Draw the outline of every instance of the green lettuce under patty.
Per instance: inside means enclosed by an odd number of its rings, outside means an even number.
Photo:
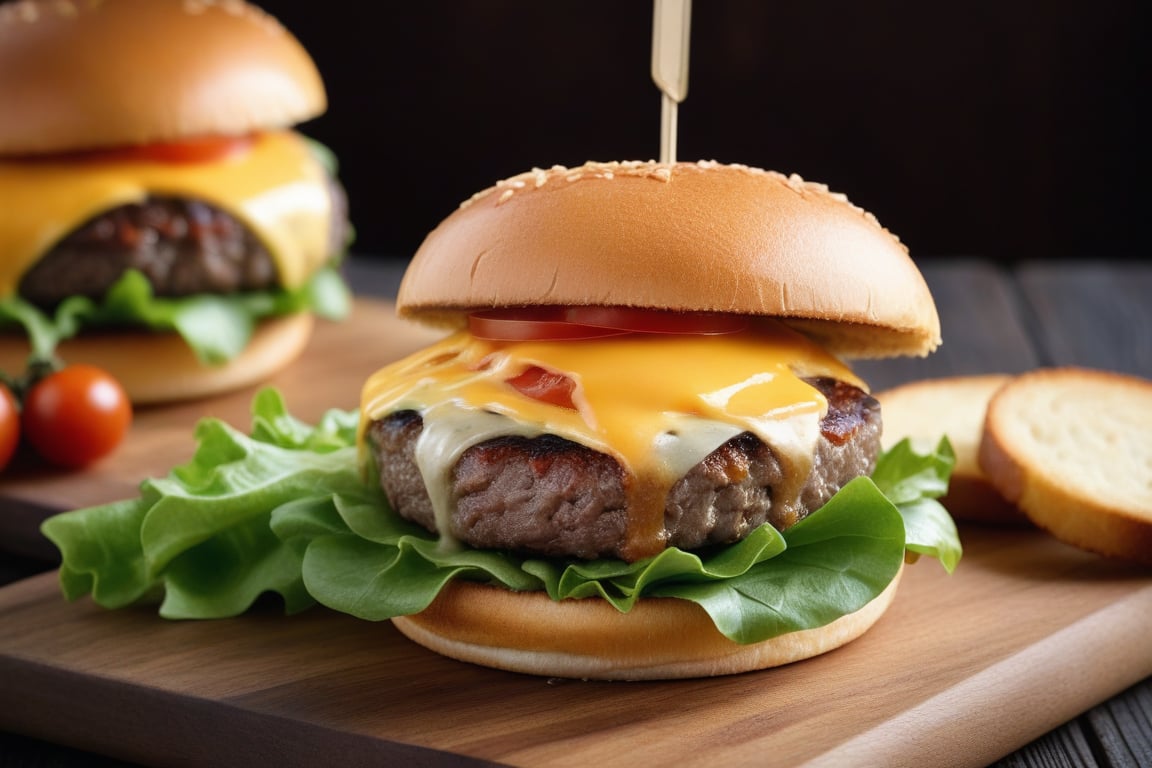
[[[331,319],[340,319],[347,315],[351,305],[350,293],[335,267],[325,267],[313,275],[307,283],[295,290],[280,289],[230,294],[201,294],[178,298],[156,297],[147,278],[138,270],[127,270],[99,300],[78,296],[67,298],[50,315],[14,294],[0,299],[0,328],[22,327],[29,337],[32,360],[47,360],[52,358],[58,344],[86,328],[119,329],[146,329],[158,332],[174,332],[180,335],[203,363],[210,365],[223,364],[238,355],[247,345],[257,324],[266,318],[306,311]]]
[[[522,590],[544,590],[554,599],[580,598],[603,599],[625,612],[643,595],[677,597],[701,604],[723,634],[743,644],[830,622],[867,604],[890,584],[909,551],[935,557],[951,572],[962,553],[953,521],[935,499],[945,492],[954,457],[945,439],[930,453],[917,453],[906,440],[880,456],[874,477],[852,480],[826,505],[781,534],[766,523],[738,544],[694,554],[673,548],[640,562],[547,560],[494,551],[443,547],[434,535],[394,515],[375,481],[364,479],[357,465],[357,412],[331,410],[314,426],[293,418],[276,389],[264,389],[253,398],[253,425],[248,435],[217,419],[205,419],[197,426],[194,458],[162,478],[143,481],[138,498],[64,513],[46,520],[41,530],[61,551],[60,585],[68,600],[90,594],[98,604],[112,609],[144,601],[159,601],[159,614],[167,618],[200,619],[232,616],[245,612],[262,593],[278,593],[290,614],[318,603],[365,619],[381,620],[422,611],[450,579],[466,579]]]
[[[205,365],[222,365],[237,356],[247,345],[258,322],[271,317],[307,311],[330,320],[344,319],[351,309],[351,295],[337,268],[356,233],[350,223],[340,250],[328,266],[319,269],[304,285],[292,290],[281,288],[230,294],[203,294],[174,298],[154,296],[151,282],[138,270],[126,270],[100,300],[77,296],[66,299],[51,313],[47,313],[15,294],[0,298],[0,332],[22,328],[29,338],[31,363],[52,361],[57,345],[85,328],[146,330],[178,333]],[[301,134],[311,153],[333,180],[339,177],[339,160],[331,149],[315,139]]]

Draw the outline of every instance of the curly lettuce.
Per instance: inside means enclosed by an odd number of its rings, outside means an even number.
[[[261,594],[277,593],[290,614],[317,603],[370,621],[423,611],[452,578],[547,592],[554,599],[603,599],[625,613],[643,596],[675,597],[699,603],[724,635],[742,644],[828,623],[867,604],[889,585],[909,552],[935,557],[951,572],[961,557],[961,545],[952,519],[936,500],[945,491],[954,458],[946,439],[926,454],[903,441],[880,457],[873,477],[852,480],[823,507],[782,533],[766,523],[738,544],[693,553],[673,548],[634,564],[616,560],[560,561],[441,545],[435,536],[393,514],[376,482],[361,475],[356,458],[357,413],[333,410],[312,426],[293,418],[276,390],[264,389],[253,398],[253,428],[246,434],[217,419],[204,419],[195,430],[198,446],[192,459],[164,477],[143,482],[138,498],[59,514],[45,521],[41,530],[61,551],[60,584],[68,600],[90,595],[100,605],[112,608],[158,600],[160,616],[197,619],[233,616],[246,611]]]
[[[257,324],[266,318],[306,311],[331,319],[342,319],[351,308],[350,292],[335,267],[324,267],[299,288],[227,294],[200,294],[179,298],[156,297],[147,278],[138,270],[127,270],[99,300],[78,296],[67,298],[51,313],[47,313],[14,294],[0,299],[0,328],[19,326],[28,334],[32,360],[51,360],[58,343],[75,335],[83,328],[142,328],[159,332],[174,332],[180,335],[205,365],[223,364],[238,355],[247,345]]]

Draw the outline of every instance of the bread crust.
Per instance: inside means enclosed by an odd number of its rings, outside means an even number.
[[[940,500],[955,519],[991,525],[1029,525],[1030,521],[1017,507],[1002,496],[979,465],[978,455],[988,403],[997,390],[1011,380],[1011,374],[987,374],[936,378],[910,382],[873,394],[881,404],[884,423],[883,445],[886,451],[906,436],[915,442],[934,445],[943,435],[948,437],[956,458],[947,494]]]
[[[840,356],[881,357],[900,354],[925,355],[940,343],[939,321],[930,292],[904,246],[869,214],[821,185],[759,169],[711,162],[666,164],[640,163],[589,163],[581,167],[537,170],[501,182],[464,203],[427,236],[407,270],[398,294],[399,313],[433,324],[460,325],[467,310],[511,306],[558,305],[622,306],[774,316],[784,318]]]
[[[82,0],[21,0],[0,6],[0,118],[0,154],[16,155],[142,144],[214,135],[243,135],[255,130],[284,128],[318,115],[326,109],[326,94],[315,64],[299,42],[268,14],[238,0],[105,0],[99,3]]]
[[[693,602],[672,598],[641,598],[629,613],[623,614],[601,599],[552,601],[544,592],[515,593],[502,588],[463,581],[449,582],[429,608],[416,615],[393,618],[393,624],[410,639],[442,655],[463,661],[521,673],[568,678],[616,680],[651,680],[726,675],[773,667],[823,654],[854,640],[868,630],[887,610],[898,588],[902,569],[882,593],[862,608],[823,627],[799,631],[744,646],[721,635],[706,612]]]
[[[1039,369],[1016,377],[995,393],[988,406],[979,453],[979,464],[1001,494],[1018,505],[1034,523],[1068,544],[1106,556],[1152,564],[1152,425],[1152,381],[1105,371],[1068,367]]]
[[[302,353],[311,336],[315,321],[310,313],[298,313],[266,319],[257,326],[249,343],[237,357],[220,366],[205,366],[178,334],[129,331],[113,333],[88,332],[61,342],[55,354],[66,363],[84,363],[97,366],[107,371],[121,383],[134,405],[141,405],[197,399],[236,390],[265,380],[288,365]],[[24,370],[30,350],[25,337],[14,333],[0,334],[0,370],[17,372]]]

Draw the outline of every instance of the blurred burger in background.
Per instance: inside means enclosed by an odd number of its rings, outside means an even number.
[[[350,236],[345,200],[330,152],[291,128],[326,111],[326,93],[315,64],[297,40],[266,12],[238,0],[22,0],[0,4],[0,237],[0,369],[12,374],[38,358],[98,364],[119,379],[136,404],[205,396],[262,381],[299,355],[312,333],[314,314],[337,319],[348,310],[348,295],[337,267]]]

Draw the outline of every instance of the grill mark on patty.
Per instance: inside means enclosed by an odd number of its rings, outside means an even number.
[[[20,296],[37,306],[50,311],[67,297],[79,295],[99,300],[128,269],[138,270],[149,280],[156,296],[177,297],[206,293],[224,294],[272,289],[280,285],[277,265],[261,241],[237,218],[210,203],[175,197],[151,196],[140,202],[114,207],[94,217],[60,240],[22,276],[18,289]],[[343,251],[348,231],[346,196],[340,184],[330,176],[329,185],[332,203],[329,250],[333,256]]]
[[[119,206],[91,219],[60,241],[21,278],[19,292],[25,299],[41,307],[52,308],[71,295],[83,295],[98,300],[128,269],[140,270],[149,281],[156,295],[170,297],[204,293],[226,293],[267,288],[277,284],[277,270],[266,248],[239,220],[220,209],[202,202],[155,196],[143,202]]]
[[[453,536],[474,547],[511,550],[529,554],[573,558],[625,557],[627,540],[626,475],[616,459],[552,434],[529,438],[512,435],[493,439],[465,450],[453,471],[453,496],[457,501],[451,524]],[[881,424],[879,405],[870,395],[851,385],[828,378],[807,379],[828,398],[829,410],[822,422],[813,467],[801,493],[799,510],[782,510],[772,505],[772,489],[783,480],[781,464],[767,445],[747,431],[725,442],[674,484],[667,497],[664,521],[666,545],[689,549],[735,542],[766,521],[782,531],[823,504],[851,479],[871,473],[879,449]],[[381,485],[396,513],[436,533],[435,516],[414,456],[423,423],[419,413],[407,409],[387,416],[368,425],[367,438],[380,471]]]

